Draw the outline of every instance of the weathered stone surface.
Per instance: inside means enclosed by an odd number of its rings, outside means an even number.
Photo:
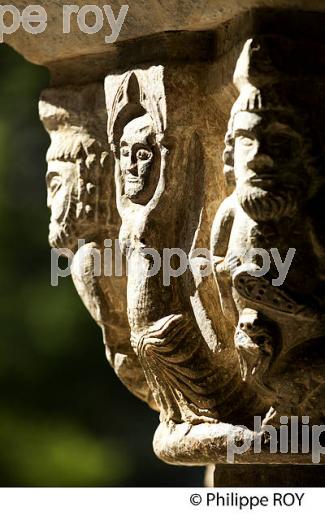
[[[316,367],[313,360],[315,352],[319,352],[323,341],[325,328],[323,302],[323,267],[322,232],[318,230],[318,219],[323,220],[321,202],[323,194],[323,151],[318,142],[319,119],[306,110],[306,105],[313,101],[312,93],[299,77],[301,64],[297,63],[296,71],[292,62],[290,74],[281,73],[279,53],[283,48],[281,62],[293,51],[292,42],[270,37],[247,40],[238,62],[234,77],[240,95],[233,107],[226,137],[225,159],[225,173],[231,186],[236,185],[235,191],[220,206],[213,225],[211,243],[216,279],[225,318],[235,329],[235,346],[238,351],[243,379],[256,387],[259,394],[265,396],[276,410],[273,415],[289,414],[294,415],[312,417],[314,422],[321,421],[324,414],[324,359],[318,357]],[[278,281],[276,264],[271,253],[285,259],[291,247],[293,254],[284,277]],[[269,260],[268,272],[255,276],[261,266],[261,251]],[[322,74],[318,78],[317,90],[324,79]]]
[[[224,417],[233,417],[240,396],[242,403],[242,421],[245,415],[244,403],[252,400],[252,393],[239,379],[238,368],[231,353],[218,353],[217,329],[202,320],[201,325],[206,336],[210,335],[210,349],[196,321],[190,302],[195,290],[193,278],[187,270],[183,275],[165,282],[162,268],[154,277],[150,273],[152,262],[148,248],[162,258],[166,248],[181,248],[185,255],[191,255],[200,239],[196,234],[204,232],[204,224],[200,230],[200,215],[203,209],[205,162],[202,143],[204,132],[199,126],[198,101],[198,67],[184,67],[181,75],[176,67],[153,67],[132,70],[124,74],[108,76],[105,82],[106,101],[108,110],[108,136],[115,158],[115,168],[118,209],[122,219],[120,242],[122,251],[127,251],[129,264],[128,279],[128,313],[131,330],[131,342],[142,366],[155,400],[160,410],[161,426],[156,433],[154,445],[157,454],[167,460],[166,450],[175,450],[174,458],[178,457],[179,441],[173,434],[175,428],[181,425],[188,431],[184,441],[191,443],[191,429],[202,423],[218,423],[222,413]],[[263,404],[256,398],[256,412],[263,410]],[[218,308],[217,302],[212,313],[217,322]]]
[[[295,45],[281,39],[262,38],[246,41],[235,72],[235,81],[241,95],[234,105],[226,139],[225,171],[233,187],[232,167],[238,184],[236,191],[220,207],[212,231],[212,251],[223,314],[233,329],[239,313],[239,324],[234,340],[239,356],[244,387],[238,383],[236,369],[229,363],[232,358],[229,349],[225,360],[216,350],[213,357],[207,356],[203,339],[206,335],[206,323],[195,333],[195,322],[187,310],[186,297],[190,299],[191,292],[180,276],[172,289],[166,289],[159,278],[145,276],[151,266],[140,248],[153,247],[160,253],[164,245],[184,248],[187,239],[192,248],[205,239],[204,227],[191,212],[191,189],[184,193],[188,208],[185,218],[191,221],[190,234],[186,237],[184,229],[189,229],[181,218],[172,214],[169,199],[175,203],[174,210],[185,208],[176,200],[182,192],[181,172],[185,173],[187,182],[193,179],[197,208],[202,217],[204,202],[200,198],[204,155],[199,152],[201,133],[198,121],[203,119],[195,110],[196,94],[193,86],[187,105],[186,126],[182,118],[182,88],[177,90],[179,77],[167,69],[145,69],[108,77],[106,81],[109,139],[115,153],[118,193],[123,234],[130,242],[136,268],[129,272],[128,308],[133,341],[161,414],[162,423],[155,436],[154,447],[158,456],[171,463],[204,464],[225,456],[227,441],[233,427],[224,425],[236,410],[235,423],[249,423],[247,416],[261,414],[264,424],[278,425],[280,415],[309,416],[312,424],[317,424],[324,415],[323,392],[323,360],[317,356],[317,367],[312,360],[319,350],[324,332],[321,303],[322,276],[318,272],[323,254],[317,247],[311,255],[317,232],[312,215],[322,188],[320,150],[314,149],[313,129],[316,121],[299,120],[299,107],[280,96],[297,82],[297,70],[286,78],[271,59],[281,48],[293,51]],[[246,252],[258,247],[270,252],[269,235],[281,257],[293,236],[301,265],[295,263],[284,286],[278,289],[270,285],[271,270],[267,277],[255,279],[251,264],[247,267],[243,259]],[[120,154],[124,147],[130,158],[133,146],[140,146],[135,138],[145,120],[148,135],[159,142],[160,174],[148,173],[156,179],[151,187],[142,183],[140,172],[132,173]],[[243,460],[287,460],[284,454],[256,456],[247,451]],[[134,175],[145,198],[138,198],[128,187],[128,176]],[[235,196],[239,201],[239,208],[248,214],[249,222],[240,214],[237,225],[233,203]],[[172,158],[179,150],[191,159],[190,170],[182,162],[183,157]],[[308,274],[311,263],[318,266],[313,285]],[[191,70],[182,69],[182,82],[188,73],[187,85],[193,84]],[[257,189],[249,188],[249,180],[261,174]],[[227,252],[231,239],[232,225],[234,229],[233,249]],[[313,295],[315,289],[320,298],[318,310]],[[171,142],[166,121],[174,131]],[[215,332],[217,337],[221,327],[218,317]],[[225,384],[224,370],[231,385],[231,390]],[[235,265],[222,263],[226,255]],[[194,313],[198,314],[198,302],[193,300]],[[261,142],[265,151],[256,158]],[[196,146],[191,145],[191,134],[195,136]],[[308,217],[309,197],[313,210]],[[153,123],[155,113],[163,118]],[[171,223],[166,227],[166,209]],[[149,265],[139,270],[139,261]],[[260,134],[253,134],[257,123]],[[253,158],[248,160],[244,155],[250,153]],[[207,304],[205,312],[213,314]],[[176,163],[177,181],[173,174]],[[300,459],[290,454],[291,461]],[[307,220],[306,233],[302,228]],[[290,222],[287,234],[282,235]],[[313,403],[317,394],[317,408]],[[304,255],[309,250],[310,260]],[[303,456],[301,462],[311,459]],[[168,184],[164,178],[168,172]],[[236,153],[230,148],[236,146]]]
[[[309,11],[325,11],[324,0],[230,0],[226,2],[222,0],[149,0],[130,1],[129,11],[117,42],[124,42],[170,31],[201,31],[215,28],[254,8],[266,8],[289,9]],[[62,7],[67,4],[64,0],[49,1],[45,0],[38,4],[46,9],[48,16],[48,28],[43,34],[35,35],[28,34],[21,28],[12,35],[5,36],[5,41],[32,62],[39,64],[47,64],[85,55],[115,52],[115,45],[105,43],[104,38],[112,32],[106,19],[102,30],[96,34],[87,35],[80,31],[73,15],[70,34],[63,34]],[[111,5],[116,18],[122,5],[127,5],[127,1],[117,0],[109,2],[101,0],[96,2],[96,6]],[[11,3],[21,11],[30,4],[29,0],[16,0]],[[85,5],[84,1],[76,0],[73,4],[81,7]],[[89,18],[89,26],[94,22],[94,18]]]
[[[47,178],[48,194],[48,205],[51,210],[51,217],[49,241],[52,247],[69,249],[66,256],[75,253],[72,266],[72,277],[80,296],[93,318],[102,329],[107,358],[122,382],[136,395],[152,404],[152,399],[143,373],[130,345],[126,308],[126,277],[124,271],[121,276],[104,276],[104,270],[98,277],[92,276],[97,257],[103,255],[105,238],[110,237],[113,246],[118,236],[118,222],[106,135],[106,114],[102,85],[94,83],[78,89],[71,87],[59,89],[49,89],[43,92],[39,106],[41,119],[51,138],[51,144],[47,154],[48,166]],[[83,240],[85,244],[80,247],[77,240]],[[84,270],[79,269],[80,264],[85,266]]]
[[[55,84],[88,83],[91,77],[102,80],[93,85],[53,88],[44,93],[40,106],[42,119],[53,140],[49,155],[49,202],[52,212],[51,245],[73,248],[72,274],[78,292],[94,319],[102,327],[108,358],[116,373],[132,392],[160,412],[160,424],[154,436],[154,449],[159,458],[171,464],[200,465],[226,462],[228,438],[251,443],[258,437],[264,442],[260,452],[255,453],[252,446],[233,462],[303,464],[311,462],[311,452],[270,453],[267,433],[254,430],[254,416],[259,416],[264,427],[280,429],[281,416],[297,417],[297,428],[308,415],[309,427],[322,423],[325,417],[323,340],[325,335],[324,302],[324,182],[324,41],[322,35],[322,16],[315,13],[299,14],[297,7],[307,7],[306,1],[295,5],[295,11],[260,10],[238,16],[237,3],[231,1],[217,19],[218,3],[204,4],[210,16],[205,17],[198,1],[191,13],[191,22],[182,13],[177,29],[191,28],[194,32],[159,35],[114,47],[103,58],[83,57],[50,64]],[[128,276],[95,276],[94,250],[104,255],[104,239],[116,240],[128,263]],[[176,247],[191,261],[191,267],[165,283],[164,269],[152,274],[154,253],[160,257]],[[280,284],[271,283],[280,275],[276,258],[284,260],[290,247],[295,252]],[[264,275],[256,276],[261,266],[261,249],[271,261]],[[86,244],[76,253],[76,238],[85,238]],[[263,2],[263,7],[277,6],[288,7],[283,2]],[[193,42],[192,56],[183,45]],[[78,271],[81,263],[87,264],[85,273]],[[236,14],[229,24],[217,25]],[[145,24],[137,37],[145,37]],[[308,8],[322,8],[308,2]],[[171,263],[175,273],[179,264]],[[201,250],[211,251],[207,258]]]

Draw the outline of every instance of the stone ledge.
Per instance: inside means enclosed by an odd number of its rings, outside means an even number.
[[[154,0],[147,1],[138,0],[129,6],[129,10],[118,39],[119,43],[163,33],[169,31],[198,31],[215,29],[224,23],[255,8],[265,8],[288,9],[325,12],[324,0],[230,0],[226,2],[222,0],[165,0],[161,2]],[[71,59],[79,56],[115,53],[116,44],[106,44],[104,38],[111,33],[107,18],[104,24],[103,29],[96,34],[90,35],[85,34],[79,30],[76,21],[71,21],[71,34],[62,34],[62,6],[67,3],[61,0],[55,2],[47,0],[40,3],[46,9],[48,16],[48,26],[44,33],[37,35],[32,35],[26,32],[21,28],[12,35],[5,36],[5,42],[14,48],[28,60],[37,64],[45,65],[62,60]],[[110,2],[101,0],[96,2],[96,6],[111,5],[114,13],[117,18],[120,7],[128,2],[122,0]],[[29,0],[20,0],[15,2],[15,6],[22,12],[24,8],[31,4]],[[76,0],[74,4],[82,7],[84,2]]]

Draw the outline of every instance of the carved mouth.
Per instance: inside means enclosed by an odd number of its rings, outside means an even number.
[[[260,175],[252,177],[249,182],[250,182],[251,185],[255,186],[266,185],[273,186],[276,182],[274,175],[271,175],[268,174],[264,175]]]
[[[276,184],[274,178],[273,179],[265,177],[266,178],[262,177],[264,178],[258,177],[260,178],[252,179],[250,180],[250,184],[252,187],[253,188],[260,188],[265,190],[272,189],[276,186],[274,185],[278,186],[278,184]]]
[[[262,188],[275,188],[276,186],[276,191],[293,191],[297,192],[297,184],[292,183],[283,181],[281,182],[272,175],[261,175],[252,177],[249,181],[250,185]]]

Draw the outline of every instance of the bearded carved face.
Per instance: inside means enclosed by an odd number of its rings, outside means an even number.
[[[139,203],[146,203],[151,194],[153,182],[152,176],[152,172],[154,160],[153,131],[151,116],[146,115],[135,119],[125,126],[120,143],[120,164],[124,185],[125,194],[132,202]]]
[[[255,220],[260,221],[280,218],[286,216],[292,216],[296,211],[305,186],[308,181],[303,162],[303,137],[289,125],[284,114],[270,110],[262,113],[246,112],[240,112],[235,115],[233,128],[234,146],[234,169],[238,199],[244,210]]]
[[[76,187],[78,172],[77,165],[73,162],[56,160],[58,161],[49,161],[48,166],[48,171],[46,176],[48,196],[47,202],[48,206],[51,211],[51,218],[49,232],[49,240],[52,247],[70,247],[72,238],[71,236],[75,218],[76,202]]]

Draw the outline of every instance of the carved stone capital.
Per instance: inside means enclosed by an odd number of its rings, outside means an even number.
[[[85,71],[85,83],[92,75],[85,55],[71,71],[69,60],[52,65],[55,85],[72,80],[73,86],[54,87],[42,93],[40,115],[51,138],[48,179],[49,206],[51,210],[50,240],[51,246],[69,248],[73,251],[72,274],[76,289],[95,321],[102,327],[108,361],[128,388],[160,413],[160,423],[153,440],[156,455],[170,464],[201,465],[226,463],[229,439],[250,445],[235,463],[310,463],[311,453],[270,453],[265,428],[273,426],[278,433],[282,416],[295,417],[299,428],[307,415],[311,426],[321,424],[325,415],[323,342],[325,333],[323,198],[324,190],[323,153],[324,131],[324,42],[314,13],[289,18],[290,11],[254,11],[207,31],[188,33],[156,35],[151,42],[161,42],[161,55],[147,39],[129,42],[98,62],[92,76],[99,81],[77,85],[75,70]],[[110,273],[96,274],[97,260],[101,266],[108,252],[107,242],[114,245]],[[302,18],[307,18],[305,33],[297,29]],[[259,451],[253,451],[256,437],[263,445]],[[257,430],[253,418],[258,416],[263,430]],[[192,55],[183,43],[192,42]]]

